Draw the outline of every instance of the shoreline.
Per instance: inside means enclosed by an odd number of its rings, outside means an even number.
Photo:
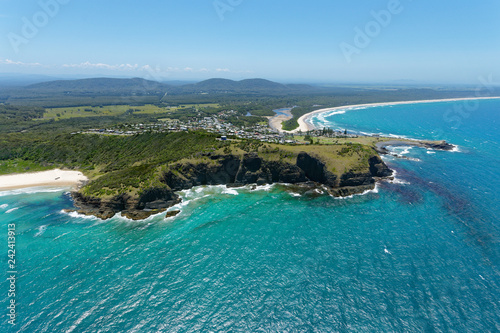
[[[21,173],[4,175],[0,175],[0,191],[19,189],[24,188],[44,186],[71,186],[78,187],[88,181],[88,179],[82,172],[69,170],[54,169],[54,170],[26,173]]]
[[[390,102],[371,103],[361,104],[348,105],[321,109],[313,111],[303,115],[297,119],[299,126],[298,128],[288,132],[290,133],[305,132],[317,129],[313,124],[310,123],[310,119],[313,115],[326,112],[343,110],[352,108],[361,107],[367,107],[388,106],[393,105],[416,104],[426,103],[445,102],[463,101],[470,100],[497,99],[500,99],[500,96],[495,96],[491,97],[478,97],[456,98],[445,99],[425,100],[408,101]]]
[[[290,161],[277,161],[267,157],[259,156],[256,152],[248,153],[217,155],[208,155],[203,159],[193,163],[187,162],[173,164],[163,171],[162,181],[163,187],[147,187],[139,193],[116,193],[111,196],[104,197],[94,194],[84,194],[80,192],[71,192],[75,208],[66,212],[75,211],[80,214],[93,215],[104,220],[111,218],[118,213],[129,219],[136,220],[144,220],[152,215],[166,211],[182,202],[178,192],[184,190],[189,190],[196,186],[203,185],[225,185],[229,193],[235,187],[271,185],[276,183],[305,185],[309,187],[308,191],[314,191],[318,186],[325,189],[331,196],[342,197],[363,193],[368,190],[373,190],[377,181],[382,178],[390,177],[393,173],[375,151],[363,157],[366,161],[366,166],[354,172],[349,168],[336,173],[331,162],[324,156],[330,149],[324,148],[310,154],[304,151],[288,151],[294,156]],[[228,165],[236,166],[237,173],[232,172]],[[358,164],[345,160],[346,166]]]
[[[282,114],[276,114],[275,116],[267,118],[269,119],[269,124],[270,128],[279,132],[285,132],[282,128],[282,122],[286,121],[293,118],[293,116],[290,109],[286,111],[281,111]]]

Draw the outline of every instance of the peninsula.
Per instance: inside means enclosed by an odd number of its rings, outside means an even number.
[[[216,136],[206,134],[202,141],[206,149],[200,152],[156,164],[143,172],[143,180],[132,186],[123,186],[126,181],[122,175],[137,174],[142,167],[132,167],[91,177],[89,184],[72,193],[78,213],[94,215],[103,219],[111,218],[118,212],[131,219],[144,219],[151,215],[163,212],[180,201],[177,191],[183,190],[202,185],[225,185],[229,187],[238,187],[250,184],[260,185],[277,183],[300,184],[311,189],[322,187],[332,196],[347,196],[360,193],[373,189],[377,179],[391,176],[392,172],[381,159],[373,146],[353,142],[327,145],[284,145],[238,140],[231,142],[218,141]],[[199,134],[186,133],[175,133],[176,141],[202,140]],[[159,138],[160,134],[150,137],[150,144]],[[145,163],[137,159],[134,164]]]
[[[55,185],[80,185],[72,194],[77,211],[107,219],[119,212],[132,219],[141,219],[168,209],[180,201],[177,191],[201,185],[216,185],[237,186],[281,183],[298,184],[311,189],[320,187],[333,196],[348,196],[373,189],[378,179],[391,177],[392,173],[379,155],[390,153],[386,146],[405,144],[435,149],[451,150],[453,146],[445,142],[432,142],[378,137],[358,136],[325,128],[316,130],[309,120],[317,112],[340,111],[353,107],[433,102],[435,97],[469,97],[476,91],[438,91],[414,88],[390,90],[343,88],[340,94],[337,90],[303,85],[284,85],[261,79],[237,81],[216,79],[180,86],[175,86],[139,79],[114,79],[100,78],[49,82],[12,88],[0,98],[0,134],[0,174],[19,174],[0,178],[0,190],[24,186]],[[296,118],[301,126],[291,131],[284,131],[293,127]],[[420,101],[407,101],[411,97]]]

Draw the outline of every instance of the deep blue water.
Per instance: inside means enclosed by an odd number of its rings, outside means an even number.
[[[12,328],[7,322],[8,282],[1,283],[2,321],[0,331],[43,332],[209,332],[227,331],[248,332],[495,332],[500,330],[500,266],[499,185],[498,168],[500,164],[499,101],[481,101],[477,107],[469,108],[468,117],[450,113],[453,103],[433,103],[363,109],[321,118],[324,125],[365,132],[403,135],[408,137],[444,139],[459,146],[459,152],[428,151],[420,148],[394,148],[411,159],[386,158],[387,163],[397,171],[397,181],[380,183],[376,192],[345,199],[301,195],[300,189],[277,185],[252,191],[248,188],[227,191],[224,187],[197,188],[183,193],[182,214],[166,221],[161,215],[136,223],[117,216],[109,221],[67,215],[60,210],[73,206],[65,189],[31,189],[13,192],[0,192],[0,219],[5,255],[0,263],[7,273],[7,224],[16,223],[17,296],[17,325]]]

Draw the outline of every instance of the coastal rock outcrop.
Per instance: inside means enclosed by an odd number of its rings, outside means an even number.
[[[370,157],[368,161],[369,163],[369,169],[372,176],[377,177],[388,177],[392,175],[393,171],[389,168],[387,166],[378,155],[373,155],[375,156]]]
[[[450,144],[445,141],[442,141],[438,142],[434,142],[436,143],[430,142],[422,142],[423,146],[426,148],[427,148],[438,150],[452,151],[455,147],[454,145]]]
[[[413,146],[420,147],[437,150],[452,151],[455,147],[455,146],[444,141],[430,141],[402,140],[391,140],[389,141],[378,142],[375,147],[376,151],[380,154],[388,155],[392,155],[397,157],[401,157],[390,151],[387,147],[390,146]]]
[[[196,164],[188,163],[179,163],[171,166],[167,172],[161,177],[161,181],[174,191],[188,189],[194,186],[207,185],[228,185],[231,187],[236,187],[254,183],[260,185],[269,184],[278,182],[285,183],[296,183],[308,181],[304,171],[298,166],[284,162],[274,161],[266,161],[254,153],[246,154],[241,158],[233,155],[220,155],[210,156],[210,163],[204,162]]]
[[[95,216],[104,220],[111,218],[117,213],[121,212],[123,216],[135,220],[142,220],[152,215],[163,212],[168,208],[180,202],[179,196],[170,189],[162,188],[154,188],[146,190],[138,199],[127,194],[121,194],[108,198],[98,198],[84,195],[79,192],[73,192],[72,195],[74,201],[74,205],[79,208],[76,212],[82,214]]]
[[[73,192],[72,195],[74,201],[74,205],[79,208],[76,212],[87,215],[93,215],[99,218],[104,219],[108,219],[114,216],[118,212],[127,210],[131,204],[128,202],[132,198],[126,194],[121,194],[117,196],[113,197],[109,199],[98,198],[90,196],[86,196],[79,192]]]
[[[297,162],[297,166],[304,171],[306,176],[309,180],[323,184],[330,187],[334,187],[338,185],[337,176],[327,170],[325,163],[320,160],[319,158],[311,156],[311,155],[305,152],[298,153]]]
[[[138,202],[133,209],[144,210],[156,210],[161,209],[168,208],[180,202],[179,196],[170,189],[164,187],[160,188],[156,187],[154,188],[150,188],[144,191],[140,196]]]
[[[144,190],[140,195],[134,197],[127,194],[122,194],[107,198],[97,198],[86,196],[79,192],[72,193],[75,204],[78,208],[77,212],[105,219],[113,217],[116,213],[121,212],[123,216],[136,220],[143,219],[155,214],[162,212],[180,202],[181,198],[174,192],[202,185],[226,185],[230,187],[236,187],[252,184],[262,185],[276,183],[303,184],[321,186],[334,196],[347,196],[360,193],[374,188],[377,178],[390,176],[392,172],[385,164],[378,155],[374,155],[368,159],[369,169],[363,172],[347,171],[339,177],[328,170],[327,164],[318,157],[306,152],[299,152],[295,164],[282,160],[267,160],[255,153],[249,153],[239,156],[230,154],[224,155],[208,154],[196,162],[187,161],[171,164],[159,179],[162,185]],[[174,211],[166,216],[175,216],[179,211]]]

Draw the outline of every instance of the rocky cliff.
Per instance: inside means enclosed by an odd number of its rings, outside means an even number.
[[[365,172],[348,171],[339,177],[329,171],[327,165],[318,157],[306,152],[300,152],[297,156],[295,164],[282,161],[266,160],[255,153],[249,153],[242,156],[230,155],[206,154],[203,159],[195,163],[190,162],[178,163],[169,166],[167,170],[159,177],[163,187],[149,188],[136,197],[125,194],[121,194],[107,199],[103,199],[85,196],[78,192],[72,194],[79,213],[95,215],[103,219],[111,218],[115,213],[120,212],[125,216],[132,219],[143,219],[153,214],[164,211],[168,208],[180,202],[179,196],[174,192],[202,185],[225,185],[235,187],[250,184],[262,185],[276,183],[310,183],[324,186],[333,196],[347,196],[373,189],[377,178],[390,176],[392,172],[376,154],[368,159],[369,169]]]

